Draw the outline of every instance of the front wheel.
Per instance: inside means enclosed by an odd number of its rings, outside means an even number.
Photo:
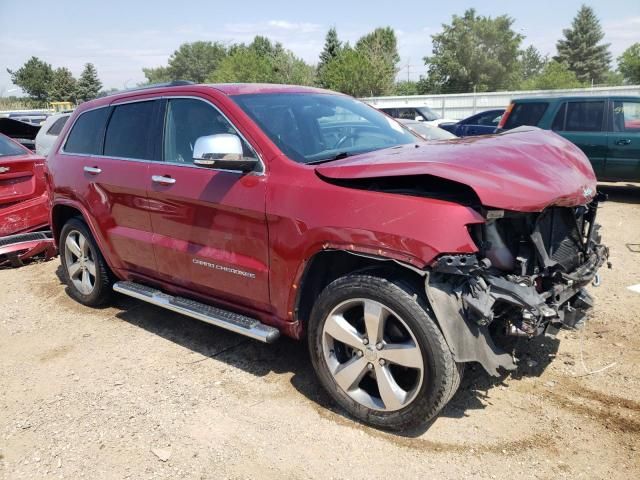
[[[367,275],[352,275],[338,279],[325,288],[313,308],[309,325],[309,346],[313,365],[322,384],[332,397],[353,416],[372,426],[393,430],[399,430],[416,427],[427,422],[439,412],[454,394],[460,382],[461,367],[454,362],[452,355],[442,335],[421,298],[411,287],[403,282]]]

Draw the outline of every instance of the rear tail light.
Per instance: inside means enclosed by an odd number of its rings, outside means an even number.
[[[503,114],[499,123],[497,129],[503,129],[510,114],[514,106],[514,103],[510,103]]]

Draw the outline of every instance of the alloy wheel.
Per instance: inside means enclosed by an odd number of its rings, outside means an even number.
[[[423,382],[425,369],[422,352],[413,334],[405,321],[391,309],[379,302],[370,299],[356,298],[341,303],[332,310],[325,320],[322,335],[322,342],[324,358],[330,373],[338,386],[351,398],[367,408],[383,411],[397,411],[409,405],[415,398]]]
[[[76,289],[84,295],[88,295],[92,293],[95,287],[96,281],[96,274],[95,255],[86,237],[80,232],[76,230],[72,230],[67,236],[65,242],[65,262],[69,278]]]

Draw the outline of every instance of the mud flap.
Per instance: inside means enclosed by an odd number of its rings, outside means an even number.
[[[480,326],[466,318],[462,309],[462,305],[450,283],[433,281],[432,276],[426,276],[425,287],[428,299],[448,345],[454,357],[455,361],[460,363],[473,361],[481,364],[488,374],[495,376],[500,376],[499,367],[512,371],[517,367],[510,355],[500,350],[494,343],[486,326]]]

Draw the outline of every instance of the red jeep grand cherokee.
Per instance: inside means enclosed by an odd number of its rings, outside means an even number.
[[[533,128],[492,136],[427,143],[384,114],[348,96],[313,88],[277,85],[195,85],[180,83],[130,91],[82,104],[68,122],[48,160],[52,205],[51,221],[71,296],[91,307],[106,302],[113,290],[265,342],[275,341],[281,333],[296,338],[307,337],[312,363],[323,386],[350,415],[379,428],[402,429],[422,424],[437,414],[456,392],[465,362],[478,362],[491,374],[515,368],[513,357],[493,341],[504,333],[530,337],[581,324],[593,302],[584,289],[609,255],[598,235],[596,181],[588,160],[578,148],[557,135]]]

